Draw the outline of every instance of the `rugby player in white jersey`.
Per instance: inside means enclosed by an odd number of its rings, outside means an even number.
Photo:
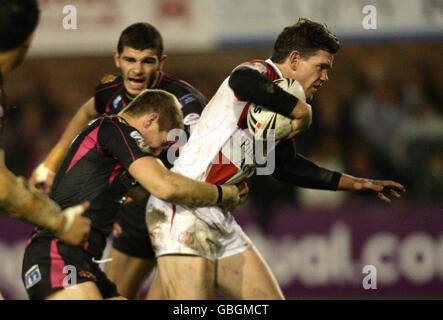
[[[254,103],[293,119],[293,132],[284,140],[276,142],[275,153],[275,166],[273,177],[292,185],[317,189],[350,191],[371,194],[386,202],[390,202],[389,196],[400,197],[399,192],[405,191],[403,186],[393,181],[376,181],[355,177],[321,168],[295,152],[292,137],[310,127],[311,113],[308,105],[280,88],[272,81],[281,78],[290,78],[299,81],[309,99],[328,79],[328,71],[332,68],[333,56],[339,49],[339,41],[324,25],[302,18],[298,23],[285,28],[276,39],[272,56],[267,60],[253,60],[238,66],[222,84],[205,109],[188,142],[181,150],[172,170],[190,178],[219,185],[240,183],[253,174],[255,168],[244,159],[254,159],[253,148],[244,151],[244,158],[235,159],[236,143],[242,139],[252,139],[248,134],[246,121],[249,105]],[[271,271],[257,250],[230,213],[215,207],[195,208],[170,204],[151,196],[147,206],[147,224],[158,261],[159,274],[165,297],[169,299],[213,299],[216,288],[229,299],[284,299],[282,292]]]

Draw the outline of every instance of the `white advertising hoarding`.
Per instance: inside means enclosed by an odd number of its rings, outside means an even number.
[[[296,22],[301,16],[327,24],[330,29],[342,39],[381,39],[385,38],[430,36],[440,38],[443,33],[443,1],[425,0],[371,0],[231,0],[41,0],[42,15],[36,38],[30,55],[56,55],[103,54],[114,50],[120,33],[125,27],[135,22],[146,21],[151,23],[159,29],[163,36],[167,52],[212,49],[221,46],[232,45],[241,46],[249,44],[254,45],[271,42],[283,27]]]

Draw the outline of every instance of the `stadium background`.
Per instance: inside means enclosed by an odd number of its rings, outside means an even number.
[[[117,71],[113,65],[112,54],[122,29],[133,22],[149,21],[163,34],[168,59],[164,71],[190,82],[210,99],[218,86],[237,64],[255,58],[265,59],[270,56],[273,40],[281,29],[303,17],[325,22],[340,39],[342,47],[335,59],[329,82],[312,102],[314,117],[312,129],[296,139],[300,152],[323,166],[358,176],[398,180],[406,186],[407,192],[401,200],[389,205],[343,193],[305,190],[289,187],[264,176],[252,179],[249,203],[237,210],[236,216],[269,263],[288,298],[443,298],[443,117],[442,101],[443,83],[443,1],[434,0],[376,1],[342,0],[327,1],[263,0],[41,0],[42,17],[28,60],[7,79],[6,90],[12,111],[6,130],[6,164],[14,173],[27,177],[55,143],[75,111],[93,94],[95,86],[104,74]],[[0,291],[9,299],[27,299],[20,278],[21,261],[26,238],[33,227],[1,215],[0,220]],[[365,290],[362,285],[364,265],[375,265],[377,269],[377,289]],[[365,5],[374,5],[377,11],[377,29],[365,30],[361,24],[366,14],[361,11]],[[77,29],[64,29],[63,20],[71,11],[62,12],[66,5],[74,5],[77,15]]]

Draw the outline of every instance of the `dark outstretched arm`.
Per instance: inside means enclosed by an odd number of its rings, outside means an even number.
[[[275,170],[272,176],[277,179],[295,186],[314,189],[327,190],[337,190],[342,174],[338,172],[332,171],[321,167],[299,154],[295,152],[294,142],[291,140],[277,145],[275,159],[276,161]]]
[[[272,176],[279,180],[296,186],[315,189],[352,191],[357,194],[375,196],[384,202],[391,203],[390,197],[399,198],[406,190],[400,183],[388,180],[376,180],[354,177],[347,174],[337,172],[322,168],[295,152],[294,141],[287,141],[277,146],[276,151],[276,168]]]

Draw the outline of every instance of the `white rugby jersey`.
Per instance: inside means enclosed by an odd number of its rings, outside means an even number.
[[[221,85],[214,96],[203,110],[200,120],[195,126],[188,142],[180,150],[180,155],[171,170],[188,177],[200,181],[204,181],[218,185],[225,184],[235,184],[253,175],[257,166],[254,155],[253,139],[248,129],[246,120],[250,102],[241,100],[228,85],[229,76]],[[270,59],[266,60],[253,60],[239,65],[252,68],[274,81],[282,77],[281,72]]]

